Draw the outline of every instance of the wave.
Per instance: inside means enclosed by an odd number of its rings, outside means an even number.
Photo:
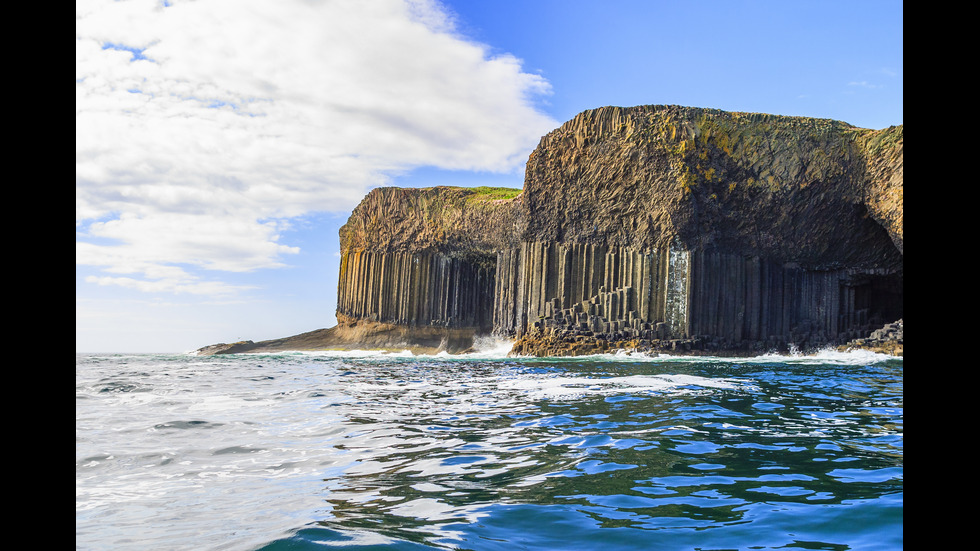
[[[807,354],[791,350],[788,354],[772,353],[764,354],[750,359],[756,361],[807,364],[812,363],[850,365],[864,365],[891,360],[901,360],[902,356],[895,356],[863,349],[852,349],[844,351],[833,348],[826,348]]]
[[[753,386],[744,381],[730,378],[713,378],[682,374],[636,375],[603,378],[534,374],[499,381],[498,385],[500,389],[523,392],[534,399],[557,399],[574,398],[589,395],[601,395],[608,396],[622,394],[647,393],[684,393],[708,390],[727,390]]]
[[[636,351],[619,349],[613,352],[566,357],[509,356],[514,341],[506,338],[485,336],[476,338],[472,349],[468,352],[452,354],[444,351],[433,354],[419,354],[407,349],[398,351],[361,349],[322,351],[285,351],[273,353],[268,352],[242,355],[309,356],[344,359],[395,359],[460,361],[465,360],[502,360],[532,362],[544,361],[609,362],[644,362],[701,363],[705,362],[758,363],[865,365],[893,360],[902,360],[902,356],[895,356],[863,349],[853,349],[842,351],[835,348],[827,348],[805,353],[794,349],[787,352],[767,352],[752,356],[696,355]]]
[[[843,351],[832,348],[827,348],[808,353],[792,350],[788,353],[768,352],[752,356],[687,355],[651,352],[620,350],[610,353],[595,354],[571,357],[555,358],[556,357],[542,358],[530,356],[517,356],[523,361],[546,360],[603,361],[630,362],[678,362],[701,363],[706,362],[814,364],[863,365],[892,360],[902,360],[902,356],[896,356],[865,350],[855,349]]]

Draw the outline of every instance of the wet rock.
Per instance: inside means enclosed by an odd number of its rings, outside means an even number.
[[[863,349],[895,356],[903,356],[904,341],[903,340],[903,320],[900,319],[894,322],[886,324],[880,328],[872,331],[869,337],[855,339],[848,342],[844,345],[837,347],[843,351],[857,349]]]

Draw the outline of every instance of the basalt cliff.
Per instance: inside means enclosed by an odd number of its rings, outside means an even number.
[[[881,345],[891,353],[902,354],[903,280],[903,126],[869,131],[839,121],[672,106],[603,107],[583,112],[543,138],[527,160],[523,189],[434,187],[422,189],[377,188],[356,207],[340,233],[341,254],[336,327],[271,341],[214,345],[200,350],[205,353],[364,348],[465,351],[479,334],[513,338],[513,353],[546,356],[587,354],[617,349],[731,354],[850,345]]]

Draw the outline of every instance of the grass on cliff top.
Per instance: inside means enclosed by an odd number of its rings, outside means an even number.
[[[468,189],[475,193],[468,198],[472,200],[479,200],[483,201],[512,199],[521,193],[523,189],[517,188],[496,187],[481,186]]]
[[[903,141],[903,125],[889,126],[888,128],[870,132],[864,134],[866,141],[866,148],[871,154],[876,154],[884,150],[895,147],[899,142]]]

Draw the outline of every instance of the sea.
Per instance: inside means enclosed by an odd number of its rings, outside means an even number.
[[[507,358],[510,342],[486,339],[473,354],[420,356],[366,351],[198,356],[194,354],[76,354],[76,550],[411,550],[898,550],[903,548],[903,358],[862,351],[768,354],[744,358],[653,355],[623,353],[567,358]]]

